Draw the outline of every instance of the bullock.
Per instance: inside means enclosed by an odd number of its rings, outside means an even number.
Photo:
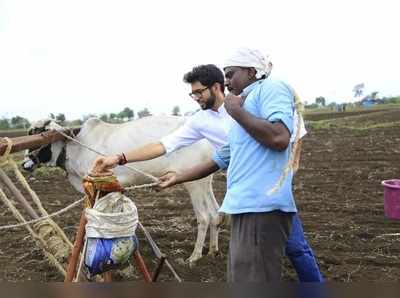
[[[185,118],[173,116],[151,116],[120,124],[112,124],[106,123],[96,118],[91,118],[84,123],[80,131],[74,138],[80,142],[104,154],[109,155],[127,151],[151,142],[155,142],[174,131],[184,123]],[[67,172],[69,181],[76,190],[83,193],[82,178],[88,173],[97,154],[73,141],[59,141],[26,154],[23,164],[23,169],[32,170],[40,163],[50,166],[61,166]],[[193,263],[202,257],[202,251],[208,227],[210,227],[209,255],[215,255],[218,251],[218,236],[220,219],[217,212],[219,206],[215,198],[212,188],[212,176],[192,182],[183,184],[189,193],[197,221],[197,237],[193,252],[187,261]],[[179,171],[200,163],[210,158],[213,151],[212,147],[205,139],[194,144],[153,160],[134,163],[130,166],[157,177],[169,171]],[[150,181],[142,174],[135,172],[124,167],[118,167],[113,170],[119,180],[124,186],[144,184]],[[61,127],[53,121],[42,121],[32,124],[30,130],[31,134],[39,133],[48,130]]]

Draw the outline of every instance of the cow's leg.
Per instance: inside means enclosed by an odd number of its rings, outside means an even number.
[[[206,201],[208,209],[208,213],[210,217],[210,232],[209,253],[207,254],[214,256],[218,253],[219,248],[218,247],[218,241],[219,229],[222,218],[220,214],[218,213],[219,205],[215,198],[212,187],[212,178],[211,176],[208,182],[206,197]]]
[[[218,247],[217,241],[218,235],[217,225],[218,221],[218,215],[216,211],[218,207],[217,203],[211,189],[211,176],[203,179],[184,184],[190,195],[194,211],[197,219],[198,227],[197,237],[194,249],[192,255],[189,257],[188,262],[193,263],[202,257],[202,251],[209,225],[216,226],[212,230],[212,238],[210,234],[210,242],[212,242],[212,248],[214,252]],[[212,214],[211,209],[215,210],[214,214]],[[211,202],[215,200],[215,204]]]
[[[194,249],[191,255],[187,260],[189,263],[193,263],[202,257],[202,252],[209,224],[208,208],[204,199],[205,198],[204,193],[205,192],[204,185],[204,181],[200,180],[195,182],[185,183],[185,186],[189,193],[193,207],[194,212],[196,216],[198,229],[197,234],[197,238],[195,244]]]

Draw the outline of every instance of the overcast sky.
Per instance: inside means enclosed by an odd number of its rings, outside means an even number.
[[[269,54],[274,65],[273,76],[284,79],[296,89],[304,101],[311,102],[318,96],[324,96],[330,101],[348,101],[352,99],[352,88],[359,83],[365,83],[365,92],[378,91],[385,96],[400,95],[400,46],[397,1],[307,0],[296,1],[282,0],[277,1],[229,0],[176,1],[64,0],[0,0],[0,117],[23,116],[35,121],[52,113],[64,113],[68,119],[78,118],[84,114],[120,112],[126,105],[136,112],[145,107],[155,114],[170,113],[174,105],[179,105],[183,112],[197,109],[197,105],[187,95],[190,89],[182,80],[183,74],[199,63],[212,63],[221,66],[227,55],[239,46],[256,47]]]

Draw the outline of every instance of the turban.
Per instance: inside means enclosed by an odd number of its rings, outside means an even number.
[[[267,78],[270,73],[272,68],[272,64],[269,60],[269,56],[265,56],[258,50],[246,48],[239,48],[229,59],[225,60],[223,68],[234,66],[249,68],[253,68],[257,71],[256,78],[259,79],[265,75]]]

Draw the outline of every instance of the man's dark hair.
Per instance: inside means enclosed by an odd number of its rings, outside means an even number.
[[[198,81],[203,85],[207,87],[211,87],[215,83],[219,83],[222,92],[224,92],[224,75],[222,71],[216,66],[212,64],[205,65],[200,65],[195,67],[189,72],[184,75],[183,81],[190,84],[194,83]]]

